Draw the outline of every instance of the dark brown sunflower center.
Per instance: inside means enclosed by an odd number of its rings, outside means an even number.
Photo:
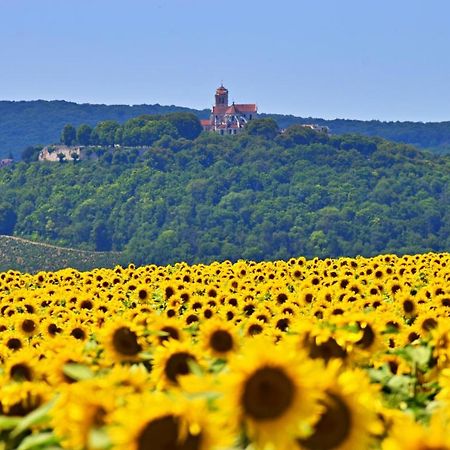
[[[10,338],[7,342],[7,347],[12,350],[17,350],[21,348],[22,346],[22,345],[21,341],[17,338]]]
[[[263,327],[259,324],[252,324],[248,329],[248,333],[250,336],[254,336],[259,334],[262,333],[263,329]]]
[[[178,446],[178,420],[173,416],[170,415],[151,420],[143,429],[137,439],[137,450],[175,450]]]
[[[202,434],[193,435],[189,432],[186,440],[178,445],[177,450],[200,450],[202,443]]]
[[[31,333],[35,331],[36,327],[36,325],[34,321],[30,319],[25,319],[22,323],[21,328],[22,326],[22,330],[26,333]]]
[[[78,327],[75,327],[71,332],[71,336],[78,340],[83,340],[86,338],[86,334],[84,330]]]
[[[246,414],[252,418],[259,421],[276,419],[283,415],[289,408],[294,400],[295,392],[294,385],[292,381],[281,368],[273,367],[264,367],[257,370],[245,383],[241,401]]]
[[[286,302],[288,300],[288,296],[284,293],[280,293],[279,295],[278,293],[277,300],[276,298],[278,304],[282,304]]]
[[[312,359],[316,359],[320,358],[327,362],[331,359],[335,358],[344,359],[347,355],[347,351],[338,344],[334,338],[330,337],[329,336],[328,340],[322,343],[318,344],[313,340],[309,343],[309,355]]]
[[[299,440],[299,444],[304,448],[312,450],[331,450],[340,446],[348,437],[351,430],[352,422],[351,411],[343,400],[338,396],[328,391],[327,398],[324,402],[325,410],[316,424],[312,435],[306,439]]]
[[[51,323],[48,327],[47,329],[49,334],[53,336],[63,331],[62,330],[62,329],[55,324],[53,323]]]
[[[413,312],[415,308],[414,305],[414,303],[410,300],[405,300],[403,304],[403,308],[405,313],[409,314]]]
[[[144,300],[146,300],[148,296],[148,292],[144,289],[140,289],[138,293],[139,299]]]
[[[83,300],[80,305],[82,309],[86,309],[91,310],[93,308],[93,304],[92,301],[88,300]]]
[[[138,354],[142,350],[141,346],[137,343],[137,335],[127,327],[120,327],[114,332],[113,337],[113,346],[116,351],[121,354],[127,356],[134,356]]]
[[[436,320],[432,318],[428,318],[424,320],[422,324],[422,329],[425,331],[429,331],[437,327],[438,324]]]
[[[374,343],[375,339],[375,334],[372,328],[368,323],[365,328],[363,330],[363,334],[360,340],[358,340],[355,344],[361,348],[366,349],[368,348]]]
[[[165,326],[161,328],[161,330],[169,335],[161,336],[159,338],[160,343],[161,343],[170,339],[179,340],[179,331],[175,328],[171,326]]]
[[[189,361],[196,361],[194,357],[190,354],[186,352],[178,352],[171,355],[168,360],[165,367],[165,374],[170,381],[177,384],[177,377],[180,375],[185,375],[190,374]]]
[[[17,381],[23,381],[21,380],[31,381],[32,379],[32,374],[31,370],[27,365],[22,363],[18,363],[18,364],[13,365],[10,370],[10,374],[11,378]]]
[[[276,324],[276,328],[284,332],[288,329],[289,325],[289,319],[285,318],[281,318],[283,319],[279,319]]]
[[[211,335],[209,343],[212,349],[220,353],[224,353],[230,351],[233,347],[233,341],[232,337],[228,331],[224,330],[216,330]]]
[[[32,411],[38,407],[39,407],[42,402],[41,396],[36,396],[34,397],[28,394],[25,399],[14,404],[9,408],[7,412],[3,410],[3,407],[0,402],[0,414],[8,416],[18,416],[22,417],[28,415]]]
[[[179,422],[178,418],[172,415],[168,415],[150,421],[142,430],[137,439],[137,450],[199,450],[201,447],[202,437],[201,433],[195,436],[189,433],[184,441],[180,441],[179,436]]]
[[[96,427],[100,427],[106,424],[107,411],[101,406],[99,406],[95,411],[92,418],[92,422]]]

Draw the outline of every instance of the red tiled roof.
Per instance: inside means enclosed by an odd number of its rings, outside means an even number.
[[[231,106],[227,108],[226,113],[227,114],[232,114],[239,113],[238,109],[237,109],[235,104],[232,104]]]
[[[227,114],[240,113],[256,113],[257,109],[256,104],[232,104],[226,111]]]
[[[211,125],[211,120],[209,119],[203,119],[201,120],[200,121],[201,125],[204,126],[211,126],[212,124]]]
[[[222,105],[218,106],[213,106],[213,114],[224,114],[226,112],[227,108],[225,106],[221,106]]]

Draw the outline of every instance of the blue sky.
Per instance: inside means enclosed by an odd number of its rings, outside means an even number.
[[[61,99],[79,102],[115,104],[161,103],[203,108],[212,105],[214,89],[223,81],[230,91],[230,98],[240,102],[257,102],[260,111],[329,118],[431,121],[450,120],[450,2],[446,0],[272,0],[257,0],[219,2],[200,0],[0,0],[0,100]]]

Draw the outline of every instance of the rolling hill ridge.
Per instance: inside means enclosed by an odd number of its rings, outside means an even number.
[[[94,127],[98,122],[106,120],[114,120],[122,123],[131,118],[144,114],[166,114],[172,112],[192,112],[200,118],[205,118],[209,116],[210,110],[197,110],[178,106],[144,105],[108,105],[80,104],[64,101],[0,101],[0,159],[12,155],[16,160],[20,159],[21,152],[28,146],[40,144],[44,145],[59,142],[61,131],[65,124],[70,123],[75,126],[85,123]],[[450,151],[450,122],[431,123],[364,121],[340,119],[328,120],[317,118],[303,118],[290,115],[268,114],[261,114],[261,117],[273,117],[282,129],[294,124],[316,123],[320,125],[328,126],[333,134],[357,133],[369,136],[377,136],[398,142],[408,143],[423,148],[430,149],[438,153],[444,153]]]

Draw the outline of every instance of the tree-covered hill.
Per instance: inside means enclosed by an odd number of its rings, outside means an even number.
[[[26,147],[40,144],[44,145],[52,143],[59,142],[61,131],[65,124],[69,123],[75,126],[86,124],[93,127],[100,121],[112,120],[122,123],[131,118],[145,114],[167,114],[173,112],[192,112],[189,108],[173,106],[149,105],[107,105],[79,104],[63,101],[39,101],[0,101],[0,159],[5,158],[11,153],[16,159],[20,159],[20,154]],[[209,111],[194,111],[201,118],[208,116]]]
[[[231,137],[203,134],[194,140],[164,137],[142,152],[124,148],[98,150],[98,159],[60,163],[20,163],[0,170],[0,234],[9,234],[81,249],[103,251],[124,251],[130,262],[167,264],[179,260],[193,262],[232,259],[286,259],[295,255],[315,256],[368,255],[387,252],[416,253],[430,251],[449,251],[450,245],[450,157],[433,155],[406,145],[355,135],[329,137],[297,126],[276,137],[268,123],[262,121],[249,128],[248,133]]]
[[[394,121],[387,122],[376,120],[367,121],[344,119],[325,120],[320,118],[302,118],[290,115],[284,115],[272,114],[267,116],[276,120],[280,127],[285,128],[294,124],[316,124],[329,127],[333,134],[344,134],[355,133],[368,136],[375,136],[394,141],[413,145],[439,154],[450,153],[450,121],[438,122],[418,122],[404,121],[406,122]],[[263,113],[262,117],[266,117]]]
[[[0,159],[12,154],[16,160],[20,159],[20,154],[27,146],[42,145],[59,142],[61,130],[67,122],[76,127],[83,123],[93,127],[100,121],[112,120],[122,123],[131,118],[144,114],[166,114],[172,112],[192,112],[200,118],[206,118],[209,114],[209,110],[197,110],[174,106],[148,105],[107,105],[79,104],[63,101],[0,101]],[[298,123],[315,123],[328,126],[333,134],[356,133],[371,136],[377,136],[396,141],[415,145],[422,148],[428,148],[441,153],[450,151],[450,122],[430,123],[366,121],[335,119],[337,120],[325,120],[317,118],[305,118],[283,115],[266,115],[275,119],[282,128]]]

